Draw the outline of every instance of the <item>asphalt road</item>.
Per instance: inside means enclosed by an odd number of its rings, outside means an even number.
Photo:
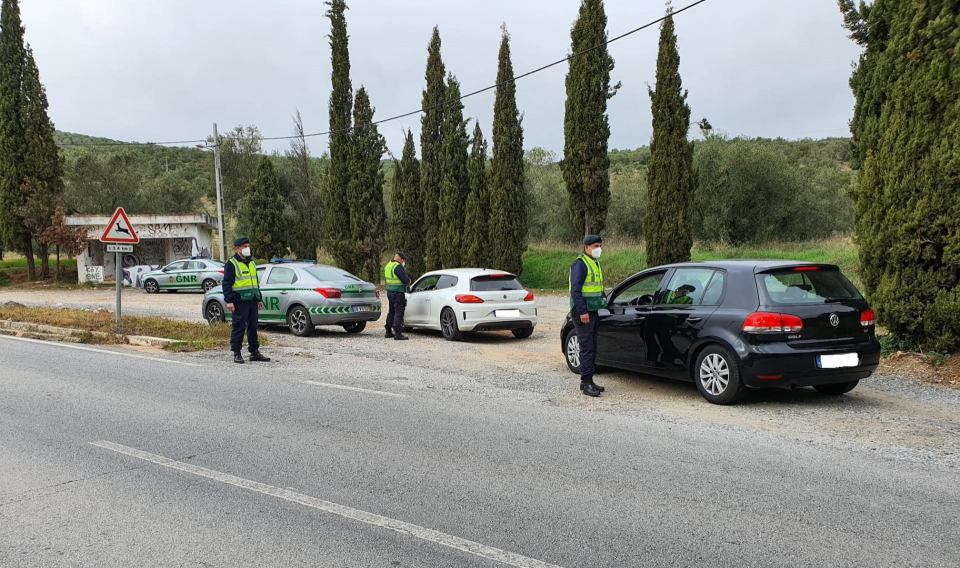
[[[891,459],[863,449],[827,447],[769,432],[552,404],[546,394],[497,386],[465,392],[444,387],[458,381],[457,373],[392,360],[345,356],[318,359],[289,357],[278,363],[237,366],[202,355],[177,356],[108,348],[72,347],[0,337],[0,566],[276,566],[409,567],[788,566],[960,566],[960,473],[956,468]]]

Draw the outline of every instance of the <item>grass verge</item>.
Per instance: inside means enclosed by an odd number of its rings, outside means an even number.
[[[836,264],[854,284],[861,288],[858,270],[858,258],[856,249],[850,237],[838,237],[831,239],[801,243],[773,243],[762,246],[735,247],[723,244],[697,243],[691,253],[694,261],[729,259],[781,259]],[[523,257],[523,271],[520,281],[528,288],[546,290],[567,290],[570,266],[578,251],[578,245],[565,246],[558,243],[541,243],[530,245]],[[614,242],[605,245],[602,259],[605,281],[611,287],[647,267],[645,250],[642,244],[627,241]]]
[[[123,335],[140,335],[153,337],[174,339],[178,341],[163,348],[175,352],[182,352],[224,348],[228,346],[232,327],[226,324],[214,326],[198,323],[178,321],[164,318],[124,316],[119,324],[115,320],[115,313],[105,311],[95,312],[81,310],[25,307],[15,307],[9,308],[0,306],[0,319],[75,329],[79,331],[78,335],[82,343],[119,344],[124,343]],[[95,335],[89,332],[100,332],[112,334],[108,337]]]
[[[63,272],[63,278],[56,279],[58,264],[55,259],[50,259],[49,264],[50,273],[54,278],[46,281],[28,282],[27,277],[27,261],[23,258],[0,260],[0,287],[20,286],[35,287],[46,287],[52,284],[62,288],[72,288],[77,286],[77,260],[62,258],[59,262]],[[35,259],[35,267],[38,275],[40,274],[41,264],[39,259]]]

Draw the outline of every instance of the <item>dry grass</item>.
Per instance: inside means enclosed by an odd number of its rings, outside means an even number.
[[[112,335],[108,338],[89,333],[80,335],[82,342],[89,343],[125,344],[124,335],[140,335],[153,337],[174,339],[178,341],[164,348],[173,351],[189,351],[224,348],[228,346],[231,330],[231,326],[225,324],[216,326],[151,317],[124,316],[119,324],[115,320],[115,314],[107,311],[92,311],[65,309],[22,307],[0,307],[0,319],[74,329],[83,332],[100,332]]]

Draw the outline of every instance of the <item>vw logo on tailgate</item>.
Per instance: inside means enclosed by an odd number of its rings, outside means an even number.
[[[832,313],[830,316],[830,321],[831,325],[835,327],[839,325],[839,317],[836,313]]]

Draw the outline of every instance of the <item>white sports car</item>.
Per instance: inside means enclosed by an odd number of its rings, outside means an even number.
[[[412,285],[410,291],[406,294],[407,304],[404,323],[406,328],[419,328],[440,330],[444,338],[450,341],[461,340],[463,332],[509,330],[518,338],[530,338],[537,323],[537,309],[533,294],[526,291],[513,274],[487,269],[449,269],[426,273]]]

